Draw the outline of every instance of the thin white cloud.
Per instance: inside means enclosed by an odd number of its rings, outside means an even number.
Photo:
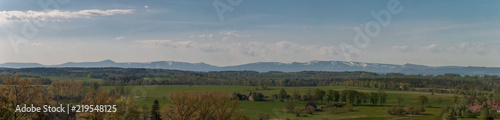
[[[331,56],[335,56],[340,55],[341,50],[334,46],[326,46],[304,45],[299,45],[299,44],[287,41],[282,41],[274,43],[251,42],[243,43],[200,43],[192,41],[180,41],[176,42],[171,40],[140,40],[136,42],[140,43],[142,47],[149,48],[164,48],[187,49],[193,49],[198,50],[209,53],[220,52],[236,55],[255,56],[295,56],[306,57]]]
[[[145,5],[144,8],[148,9],[150,7],[147,5]]]
[[[41,46],[43,44],[39,43],[30,43],[29,46]]]
[[[457,45],[457,46],[449,50],[453,50],[460,53],[475,53],[483,55],[487,54],[491,52],[494,52],[493,48],[492,48],[489,46],[493,44],[488,44],[481,42],[465,42],[463,43]],[[494,45],[492,46],[496,46],[498,45]]]
[[[218,33],[222,35],[231,36],[240,37],[241,35],[237,32],[239,31],[233,30],[231,31],[222,31]]]
[[[124,37],[117,37],[114,39],[119,40],[124,39]]]
[[[203,35],[198,35],[198,38],[209,39],[213,39],[214,37],[214,35],[212,34],[201,34]]]
[[[398,45],[391,47],[391,50],[402,52],[411,52],[418,51],[425,52],[440,53],[444,52],[451,53],[459,53],[463,54],[468,53],[483,55],[485,55],[492,52],[496,52],[495,49],[499,50],[485,43],[481,42],[464,42],[459,44],[448,46],[444,46],[436,44],[432,44],[425,46],[400,46]]]
[[[189,39],[193,40],[198,39],[212,40],[217,37],[219,39],[222,41],[227,41],[231,40],[235,38],[249,38],[250,36],[247,31],[243,32],[242,32],[235,30],[231,30],[227,31],[221,31],[217,33],[219,34],[206,33],[208,34],[193,34],[189,36]]]
[[[414,51],[416,47],[408,46],[403,46],[395,45],[397,46],[393,46],[391,49],[396,51],[405,52],[413,52]]]
[[[173,42],[170,40],[138,40],[140,41],[135,41],[141,43],[141,46],[148,48],[155,48],[160,47],[162,46],[171,44]]]
[[[446,49],[440,46],[440,45],[434,44],[432,44],[427,46],[421,47],[418,48],[424,51],[429,51],[435,53],[446,52]]]
[[[201,34],[199,35],[190,35],[189,38],[192,39],[197,39],[198,38],[211,40],[215,37],[214,34]]]
[[[0,14],[0,21],[4,22],[19,21],[44,21],[48,19],[71,18],[82,18],[96,16],[107,16],[121,14],[129,14],[134,12],[134,10],[130,9],[112,9],[108,10],[88,9],[90,10],[70,11],[66,11],[54,10],[46,12],[40,11],[31,11],[33,10],[25,11],[1,11]]]
[[[233,38],[250,37],[250,35],[248,34],[245,33],[247,32],[242,32],[235,30],[231,30],[229,31],[220,31],[219,34],[220,36],[221,34],[222,38],[221,40],[223,41],[227,41]]]
[[[82,16],[80,15],[89,16],[106,16],[118,14],[128,14],[133,13],[134,10],[130,9],[115,9],[107,10],[103,11],[103,10],[92,9],[90,10],[83,10],[76,12],[70,12],[73,14],[77,16]]]
[[[413,52],[417,50],[420,51],[427,52],[438,53],[442,52],[446,52],[449,51],[445,48],[439,45],[435,44],[429,44],[431,45],[423,46],[400,46],[398,45],[391,47],[391,50],[403,52]]]
[[[226,36],[224,38],[223,36],[221,40],[223,41],[227,41],[231,38]]]

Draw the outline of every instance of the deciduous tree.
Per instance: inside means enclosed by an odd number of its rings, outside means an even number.
[[[370,93],[371,98],[370,96],[370,102],[374,105],[376,105],[378,103],[379,97],[377,93],[373,92]]]
[[[330,89],[328,90],[327,91],[326,96],[327,102],[331,102],[334,101],[335,97],[334,99],[335,95],[334,97],[334,90]]]
[[[13,77],[13,76],[3,80],[4,85],[0,85],[0,118],[11,119],[48,119],[48,113],[40,112],[15,112],[17,106],[24,106],[26,103],[26,106],[31,106],[31,103],[35,107],[41,107],[44,105],[50,105],[49,101],[51,100],[51,94],[44,91],[40,83],[36,83],[27,79],[27,78],[22,79],[18,76]]]
[[[297,100],[295,101],[301,101],[301,99],[302,99],[299,91],[298,90],[294,90],[293,94],[293,98]]]
[[[281,88],[279,92],[278,97],[280,99],[287,99],[291,96],[289,95],[288,95],[286,91],[284,90],[286,89]]]
[[[423,95],[419,95],[418,98],[418,102],[422,104],[422,107],[424,107],[424,104],[428,102],[428,98],[427,97]]]
[[[115,105],[116,99],[117,101],[117,96],[113,94],[111,95],[110,95],[105,91],[104,91],[99,88],[100,89],[94,90],[96,89],[90,89],[90,91],[86,94],[84,98],[81,102],[80,104],[83,105],[91,105],[95,106],[100,105]],[[79,119],[87,119],[98,120],[105,119],[109,114],[105,112],[79,112],[81,113],[77,113],[76,117]]]
[[[323,99],[326,93],[325,91],[318,88],[318,89],[315,90],[315,94],[314,95],[316,100],[320,100],[322,104],[323,100]]]
[[[456,104],[458,103],[459,97],[457,95],[453,95],[455,96],[452,96],[452,101],[455,105]]]
[[[260,113],[258,114],[259,120],[269,120],[270,116],[266,113]]]
[[[208,92],[204,91],[200,92],[196,91],[192,92],[184,92],[174,92],[169,95],[169,101],[173,104],[167,104],[161,111],[163,119],[170,120],[187,120],[191,119],[202,120],[209,120],[213,119],[222,120],[239,120],[245,118],[242,113],[237,113],[238,107],[238,100],[232,99],[227,93],[217,92],[216,91]]]
[[[404,100],[405,99],[400,96],[398,96],[397,99],[398,103],[398,107],[401,107],[400,103],[404,101]]]
[[[304,109],[302,108],[296,108],[293,110],[297,117],[301,116],[300,115],[300,113],[302,113]]]
[[[380,98],[380,103],[381,105],[385,104],[387,100],[387,95],[388,97],[387,93],[386,93],[382,91],[378,91],[378,94]]]
[[[291,100],[287,100],[287,102],[284,106],[284,107],[288,112],[292,113],[295,107],[295,102]]]
[[[141,117],[143,120],[147,120],[149,118],[149,114],[148,116],[149,113],[149,110],[147,106],[148,105],[143,105],[141,111]]]
[[[52,82],[51,85],[47,88],[49,89],[56,95],[67,98],[80,98],[82,95],[84,88],[85,90],[84,83],[81,81],[55,81],[57,82]]]
[[[313,113],[315,110],[316,109],[312,106],[307,106],[305,109],[306,112],[310,114],[314,114]]]
[[[126,97],[120,97],[115,103],[117,111],[112,113],[108,113],[111,115],[107,115],[107,119],[111,119],[118,120],[118,119],[123,120],[134,120],[139,119],[140,114],[141,114],[138,108],[138,106],[136,100],[130,96]]]

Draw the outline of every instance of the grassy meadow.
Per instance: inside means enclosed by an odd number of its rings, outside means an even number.
[[[354,106],[355,111],[351,112],[336,114],[332,114],[327,111],[323,111],[315,112],[314,114],[302,113],[300,117],[296,117],[294,113],[288,113],[284,111],[283,107],[285,103],[277,100],[273,101],[239,101],[239,112],[243,113],[252,120],[258,119],[258,113],[266,113],[273,119],[284,119],[289,118],[295,120],[321,120],[325,119],[332,120],[413,120],[438,120],[442,118],[438,115],[443,105],[452,105],[451,98],[452,94],[448,94],[434,93],[434,95],[428,92],[419,92],[392,90],[359,87],[341,86],[322,86],[300,87],[268,87],[268,90],[264,90],[258,86],[246,86],[224,85],[149,85],[144,86],[125,86],[136,93],[136,99],[140,106],[146,105],[149,109],[155,100],[159,100],[160,108],[169,103],[167,99],[170,92],[179,91],[193,91],[197,90],[216,91],[226,92],[228,94],[235,92],[248,95],[251,92],[260,92],[267,96],[278,93],[281,88],[285,89],[288,94],[291,95],[297,90],[302,96],[309,90],[313,90],[317,88],[324,90],[331,89],[341,91],[339,90],[352,89],[361,92],[372,92],[383,91],[388,94],[387,101],[383,106],[373,106],[369,103],[359,106]],[[432,106],[431,108],[427,107],[424,109],[426,110],[423,114],[409,117],[397,117],[386,114],[387,107],[397,106],[397,97],[400,96],[405,99],[401,104],[401,106],[410,105],[421,105],[417,101],[417,96],[424,95],[428,97],[429,101],[425,106]],[[89,78],[83,77],[47,77],[55,81],[67,80],[91,82],[98,81],[102,81],[102,79]],[[116,86],[100,86],[104,90],[109,90],[114,88]],[[301,102],[296,104],[296,107],[304,107],[307,102]],[[327,101],[323,101],[323,103],[316,104],[320,107],[325,105]],[[87,86],[84,92],[85,94],[91,87]],[[442,104],[438,103],[438,98],[442,98]]]
[[[350,112],[338,114],[332,114],[327,111],[317,112],[313,114],[302,113],[300,118],[294,115],[296,114],[284,112],[283,108],[284,102],[274,101],[240,101],[240,108],[239,112],[243,113],[251,119],[258,119],[258,113],[268,113],[272,119],[283,119],[287,118],[299,120],[324,119],[343,120],[355,119],[368,120],[381,120],[392,119],[396,120],[405,119],[416,119],[429,120],[442,119],[438,114],[439,114],[441,107],[447,104],[451,105],[451,98],[452,94],[442,94],[436,93],[433,95],[427,92],[416,92],[387,90],[380,90],[385,91],[388,95],[387,102],[384,106],[372,106],[369,104],[354,107],[355,111],[354,112]],[[226,92],[230,94],[234,92],[238,92],[243,94],[247,94],[251,91],[255,91],[262,92],[265,96],[270,96],[273,94],[277,94],[281,88],[284,88],[288,94],[292,94],[295,90],[299,91],[301,95],[305,94],[309,89],[313,90],[317,88],[325,90],[331,89],[338,90],[351,89],[363,92],[376,92],[380,89],[356,87],[333,86],[303,87],[269,87],[271,90],[263,90],[259,87],[255,86],[235,86],[213,85],[194,85],[190,86],[186,85],[159,85],[155,86],[126,86],[126,87],[136,91],[136,93],[143,93],[143,95],[138,95],[137,101],[141,106],[144,105],[151,106],[154,100],[158,99],[162,108],[168,101],[162,97],[168,98],[168,93],[175,91],[183,91],[206,90],[210,91],[214,90],[219,91]],[[417,95],[424,95],[428,97],[429,101],[426,106],[430,105],[433,108],[426,107],[424,114],[408,117],[396,117],[386,114],[386,108],[393,106],[397,106],[397,96],[401,96],[405,99],[401,104],[402,106],[407,105],[420,105],[417,101]],[[296,107],[304,107],[306,103],[303,102],[296,104]],[[107,90],[112,89],[114,86],[103,86],[102,89]],[[442,104],[438,103],[438,98],[442,98]],[[325,104],[318,104],[319,108]]]

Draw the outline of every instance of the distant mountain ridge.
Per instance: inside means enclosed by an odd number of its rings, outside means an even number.
[[[23,68],[46,67],[71,67],[92,68],[107,67],[130,68],[143,68],[166,69],[170,69],[190,71],[245,71],[243,70],[263,72],[274,71],[290,72],[311,71],[365,71],[379,73],[392,73],[415,74],[422,74],[426,75],[431,74],[438,75],[436,74],[454,73],[464,75],[500,75],[500,67],[472,67],[450,66],[434,67],[421,65],[409,64],[401,65],[358,62],[336,61],[320,61],[298,62],[289,63],[271,62],[259,62],[239,65],[222,67],[201,63],[193,63],[170,61],[144,62],[145,63],[135,62],[118,63],[111,60],[103,60],[105,61],[93,62],[70,62],[58,65],[44,65],[37,63],[8,63],[0,64],[0,67],[11,68]]]

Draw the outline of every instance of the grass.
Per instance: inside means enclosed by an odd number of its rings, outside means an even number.
[[[306,117],[297,117],[292,113],[283,112],[283,102],[269,101],[262,102],[240,101],[240,108],[239,112],[243,113],[251,119],[258,119],[258,113],[265,113],[269,114],[271,118],[276,118],[283,119],[287,118],[300,120],[321,119],[348,120],[360,119],[361,120],[375,120],[379,119],[382,120],[391,119],[395,120],[410,119],[416,119],[429,120],[440,119],[439,114],[441,107],[447,104],[451,106],[451,98],[452,94],[445,94],[435,93],[432,96],[431,93],[425,92],[397,91],[398,90],[380,90],[385,91],[388,95],[387,102],[384,106],[370,106],[372,105],[355,106],[355,112],[350,112],[338,114],[331,114],[328,112],[317,112],[312,115],[306,113],[302,113],[301,116],[308,116]],[[270,87],[272,90],[261,90],[260,87],[252,86],[235,86],[213,85],[195,85],[191,86],[185,85],[159,85],[157,86],[126,86],[143,97],[136,99],[140,105],[140,106],[145,105],[149,107],[152,105],[154,100],[159,100],[161,107],[162,107],[169,102],[162,97],[168,98],[168,94],[175,91],[214,90],[226,92],[230,94],[234,92],[239,92],[243,94],[247,94],[251,91],[258,91],[267,96],[271,96],[273,94],[277,94],[281,88],[284,88],[288,94],[292,94],[296,89],[303,95],[310,89],[315,89],[317,88],[325,90],[330,89],[338,90],[351,89],[357,90],[363,92],[376,92],[380,89],[369,88],[336,86],[300,87]],[[417,101],[417,95],[424,95],[428,97],[429,101],[426,106],[431,105],[433,108],[425,108],[426,112],[424,114],[410,117],[397,117],[391,116],[386,113],[386,108],[397,105],[396,97],[400,96],[404,98],[404,102],[400,102],[402,106],[407,105],[421,105]],[[113,86],[103,86],[102,89],[106,90],[114,88]],[[306,103],[300,103],[295,106],[298,107],[304,107]],[[442,98],[442,103],[440,104],[437,102],[439,98]],[[255,89],[259,87],[259,91]],[[323,104],[319,104],[321,107]]]
[[[274,101],[258,101],[254,102],[250,101],[240,101],[239,108],[240,108],[239,112],[243,113],[251,119],[258,119],[258,113],[265,113],[269,114],[271,118],[278,119],[283,119],[288,118],[296,120],[326,119],[333,120],[407,120],[431,120],[440,119],[442,118],[438,115],[442,106],[447,105],[451,105],[451,97],[454,94],[445,94],[435,93],[432,95],[428,92],[417,92],[379,89],[359,87],[341,86],[322,86],[300,87],[267,87],[271,90],[264,90],[257,86],[244,86],[222,85],[194,85],[190,86],[186,85],[150,85],[146,86],[124,86],[130,89],[140,97],[136,99],[140,106],[140,109],[144,105],[150,108],[154,101],[157,100],[160,102],[160,108],[169,103],[166,98],[168,98],[168,94],[175,91],[184,91],[205,90],[210,91],[214,90],[219,91],[226,92],[230,94],[234,92],[238,92],[242,94],[248,94],[253,91],[262,92],[264,95],[269,96],[279,93],[279,90],[283,88],[291,95],[295,91],[299,91],[302,96],[309,90],[319,89],[326,90],[330,89],[339,90],[351,89],[363,92],[372,92],[383,91],[388,94],[387,103],[383,106],[375,106],[367,105],[357,106],[353,107],[356,111],[338,114],[332,114],[326,111],[322,112],[316,112],[313,114],[302,113],[300,117],[296,117],[295,114],[283,111],[283,107],[285,103]],[[426,107],[424,114],[410,117],[397,117],[391,116],[386,113],[386,109],[393,106],[397,106],[397,97],[400,96],[405,99],[401,104],[402,106],[409,105],[421,105],[417,101],[417,96],[424,95],[428,97],[429,101],[426,106],[430,105],[432,108]],[[55,81],[62,81],[69,80],[91,82],[103,80],[101,79],[82,77],[45,77]],[[102,86],[102,90],[109,90],[114,88],[114,86]],[[304,107],[306,102],[296,103],[296,107]],[[88,92],[90,86],[86,86],[84,93]],[[441,105],[437,102],[439,98],[443,99]],[[158,78],[146,78],[149,79],[160,79]],[[325,104],[319,104],[318,106],[322,106]],[[160,78],[163,79],[170,79],[168,78]]]

